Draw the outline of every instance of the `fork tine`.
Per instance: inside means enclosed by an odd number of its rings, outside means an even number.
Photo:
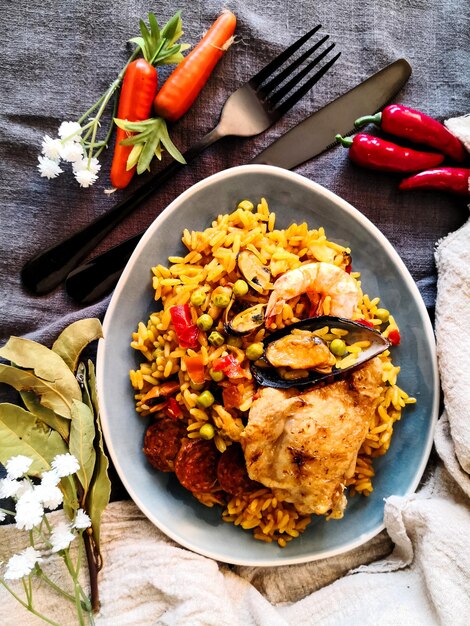
[[[341,52],[340,52],[327,63],[303,85],[288,98],[277,107],[275,109],[279,117],[283,115],[303,97],[311,88],[333,65],[341,55]]]
[[[255,88],[259,87],[263,81],[267,78],[276,70],[297,50],[321,28],[321,25],[317,25],[290,46],[276,57],[266,66],[250,79],[249,84]]]
[[[319,41],[297,59],[267,83],[262,86],[261,90],[267,94],[271,92],[287,78],[298,67],[325,42],[326,42],[330,35],[326,35]]]
[[[267,96],[267,102],[274,105],[290,92],[293,87],[300,82],[301,79],[308,74],[316,65],[322,61],[325,56],[335,47],[335,43],[333,43],[314,59],[297,74],[276,92],[274,94]]]

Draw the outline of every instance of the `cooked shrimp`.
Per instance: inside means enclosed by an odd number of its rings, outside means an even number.
[[[266,320],[281,312],[285,301],[305,293],[313,302],[319,295],[322,299],[327,296],[331,297],[330,311],[331,315],[350,319],[355,311],[360,295],[359,288],[354,278],[338,266],[324,262],[316,262],[301,266],[282,275],[275,282],[267,305]]]

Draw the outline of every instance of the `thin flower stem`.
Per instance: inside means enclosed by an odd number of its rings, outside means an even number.
[[[7,509],[1,508],[0,507],[0,512],[2,512],[6,514],[7,515],[15,516],[16,514],[16,513]]]
[[[81,587],[78,581],[77,573],[74,569],[72,563],[70,559],[69,550],[67,549],[63,551],[64,560],[69,571],[72,577],[74,585],[75,599],[76,608],[80,626],[85,626],[85,623],[82,606],[80,598],[81,592]]]
[[[31,596],[30,591],[28,588],[28,586],[24,577],[21,579],[27,600],[28,607],[31,608],[32,604],[32,600]]]
[[[47,623],[53,626],[61,626],[60,624],[48,618],[23,601],[5,582],[1,577],[0,582],[11,595],[25,608],[33,614]]]
[[[75,602],[75,596],[67,592],[61,588],[50,579],[43,571],[38,565],[37,567],[37,574],[39,578],[40,578],[53,589],[61,595],[72,602]]]

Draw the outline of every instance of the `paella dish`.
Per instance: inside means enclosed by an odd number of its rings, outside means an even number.
[[[364,292],[351,249],[329,240],[323,228],[295,223],[284,229],[276,228],[276,217],[263,197],[257,205],[245,199],[230,213],[220,214],[206,230],[182,232],[185,255],[169,257],[168,264],[151,268],[156,309],[147,320],[139,322],[130,344],[139,354],[139,366],[129,372],[138,415],[147,422],[142,451],[156,471],[174,473],[179,483],[205,506],[220,506],[222,519],[252,532],[255,539],[277,543],[282,547],[302,533],[316,514],[334,520],[344,516],[348,497],[369,495],[373,491],[374,459],[388,452],[395,424],[406,406],[416,401],[396,384],[400,368],[392,362],[393,349],[402,341],[394,315],[375,297]]]

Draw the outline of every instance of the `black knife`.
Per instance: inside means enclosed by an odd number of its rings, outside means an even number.
[[[336,134],[347,135],[354,131],[354,121],[361,116],[378,112],[396,95],[406,82],[411,74],[411,65],[404,59],[399,59],[314,113],[275,141],[253,159],[250,163],[275,165],[287,169],[291,169],[316,156],[337,144],[335,138]],[[65,283],[66,293],[80,304],[89,304],[103,297],[112,291],[138,242],[145,230],[73,270],[68,276]]]

